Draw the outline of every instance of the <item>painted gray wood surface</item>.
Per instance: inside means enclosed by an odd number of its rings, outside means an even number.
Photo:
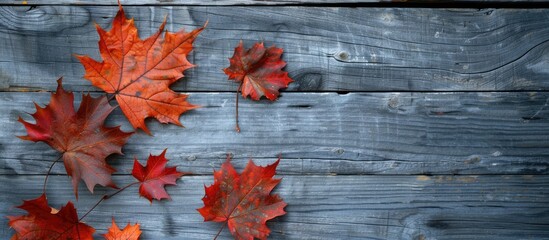
[[[345,4],[368,3],[386,3],[389,7],[391,3],[396,4],[401,4],[410,3],[411,7],[415,3],[431,4],[436,5],[437,2],[448,3],[460,3],[464,4],[473,3],[538,3],[545,2],[545,0],[446,0],[442,1],[420,0],[408,0],[404,1],[400,0],[396,1],[386,0],[271,0],[267,1],[261,0],[181,0],[121,0],[120,2],[124,5],[204,5],[208,6],[239,5],[289,5],[326,4]],[[87,5],[117,5],[117,0],[25,0],[1,0],[0,4],[9,5]]]
[[[128,172],[132,167],[134,157],[145,160],[150,151],[157,155],[165,148],[178,166],[197,174],[211,174],[212,166],[224,161],[227,152],[232,152],[237,159],[247,159],[251,157],[264,164],[273,161],[280,152],[285,160],[281,163],[278,170],[280,174],[503,174],[547,174],[549,170],[549,121],[549,93],[351,93],[343,95],[335,93],[284,93],[278,101],[273,103],[245,101],[240,102],[240,124],[243,131],[239,134],[234,131],[234,93],[192,93],[188,100],[204,107],[184,114],[181,120],[186,128],[149,121],[148,125],[155,136],[151,137],[141,132],[131,137],[124,149],[125,155],[113,157],[113,164],[122,172]],[[33,120],[26,112],[35,112],[32,101],[43,104],[49,103],[49,93],[0,93],[0,109],[7,114],[0,115],[0,154],[4,159],[0,174],[44,174],[50,163],[57,158],[57,153],[45,144],[16,139],[14,135],[25,135],[24,127],[16,121],[21,114],[25,120]],[[131,130],[119,109],[110,118],[109,125],[123,125],[123,129]],[[65,173],[61,163],[54,172]]]
[[[506,176],[305,176],[286,176],[276,190],[289,205],[285,208],[288,214],[267,223],[272,230],[271,239],[502,239],[548,239],[549,232],[547,208],[549,204],[549,176],[510,175]],[[84,220],[98,229],[98,233],[104,233],[113,215],[121,225],[137,221],[141,224],[144,239],[211,239],[221,226],[217,223],[205,223],[196,209],[202,207],[203,186],[211,184],[214,179],[210,176],[184,176],[175,187],[167,188],[174,201],[155,202],[151,205],[146,199],[138,197],[136,186],[101,204]],[[39,196],[42,190],[43,176],[0,176],[0,182],[11,182],[0,186],[3,199],[0,203],[2,216],[19,214],[23,211],[11,207],[21,203],[21,198],[27,199]],[[51,206],[58,207],[70,200],[74,201],[70,181],[64,176],[50,177],[49,188]],[[82,188],[76,205],[81,214],[94,204],[104,191],[96,191],[97,196],[91,196]],[[115,179],[116,183],[125,184],[132,182],[131,176],[120,176]],[[0,237],[6,239],[11,232],[4,227]],[[226,229],[220,239],[232,239]],[[3,217],[0,221],[0,225],[5,226],[7,219]],[[218,168],[220,164],[212,166]]]
[[[549,9],[438,9],[404,8],[272,7],[148,7],[125,7],[128,15],[134,17],[142,37],[146,37],[156,30],[165,16],[169,15],[167,28],[172,31],[182,28],[192,29],[209,21],[208,27],[198,38],[190,60],[200,66],[186,72],[187,78],[175,84],[173,88],[182,91],[234,91],[238,85],[228,81],[221,69],[227,66],[234,48],[241,39],[249,46],[255,41],[264,40],[267,45],[275,44],[285,49],[284,59],[288,62],[286,69],[296,81],[287,91],[401,91],[470,91],[549,90]],[[48,83],[62,75],[67,77],[66,83],[76,90],[96,90],[88,82],[82,81],[83,67],[71,54],[88,54],[98,59],[97,35],[93,22],[108,29],[118,7],[78,6],[38,6],[34,8],[0,6],[0,88],[8,91],[53,90],[55,86]]]

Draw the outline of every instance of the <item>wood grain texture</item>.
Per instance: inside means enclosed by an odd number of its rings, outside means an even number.
[[[129,16],[134,17],[143,38],[155,31],[165,16],[169,15],[167,28],[172,31],[182,28],[191,29],[210,21],[208,27],[198,38],[190,60],[199,66],[186,72],[187,77],[173,86],[178,91],[234,91],[238,85],[228,81],[221,69],[227,66],[234,48],[241,39],[249,46],[255,41],[264,40],[267,46],[274,44],[285,49],[283,58],[288,64],[286,69],[296,81],[287,91],[463,91],[549,90],[549,9],[428,9],[406,8],[272,7],[125,7]],[[48,82],[62,75],[66,76],[66,83],[77,90],[97,90],[87,82],[82,80],[83,68],[71,54],[88,54],[98,59],[97,35],[93,23],[109,28],[117,7],[72,6],[0,7],[0,83],[0,87],[6,91],[52,90],[56,87]]]
[[[272,220],[268,224],[272,231],[271,239],[549,239],[549,176],[536,176],[516,175],[512,176],[321,176],[285,176],[276,190],[288,204],[286,208],[287,215]],[[196,209],[202,207],[203,186],[211,184],[214,179],[210,176],[187,176],[178,181],[178,185],[167,189],[173,201],[155,202],[151,205],[146,199],[138,197],[136,186],[101,204],[84,221],[97,228],[99,234],[104,233],[113,215],[120,224],[139,222],[143,231],[142,239],[211,239],[222,225],[210,222],[205,223]],[[0,206],[1,216],[24,214],[11,206],[21,205],[22,200],[38,197],[42,190],[43,176],[0,176],[1,185],[2,199]],[[69,200],[74,201],[71,184],[65,176],[52,176],[49,181],[50,203],[57,208]],[[105,191],[99,187],[93,197],[83,188],[76,206],[82,215]],[[130,176],[119,176],[114,181],[122,185],[132,181]],[[5,227],[0,234],[0,238],[7,239],[13,232]],[[232,239],[226,229],[220,239]],[[7,218],[1,217],[0,225],[6,226]]]
[[[134,157],[144,162],[149,153],[158,154],[167,147],[167,158],[182,171],[194,172],[167,189],[174,201],[149,203],[132,188],[99,206],[85,221],[98,229],[98,237],[105,232],[113,215],[119,224],[140,222],[144,239],[211,239],[221,226],[216,223],[204,223],[196,209],[202,206],[203,186],[212,183],[212,171],[219,168],[229,151],[234,157],[233,164],[241,171],[250,157],[262,165],[274,162],[278,153],[283,156],[277,172],[284,179],[277,190],[288,203],[287,215],[269,222],[274,239],[549,239],[549,27],[549,9],[346,8],[336,4],[375,3],[383,0],[276,0],[272,1],[238,0],[198,1],[124,0],[126,12],[135,19],[142,38],[152,34],[168,14],[168,30],[192,29],[209,21],[208,27],[198,39],[189,60],[200,66],[186,72],[186,78],[172,86],[176,91],[191,93],[188,101],[203,106],[182,116],[184,128],[147,121],[155,137],[139,133],[132,137],[124,149],[125,156],[111,156],[108,161],[118,170],[114,181],[123,186],[131,181],[130,171]],[[0,225],[5,226],[0,232],[0,240],[13,235],[5,216],[24,213],[13,207],[40,195],[46,169],[58,155],[45,144],[22,141],[14,136],[25,134],[23,126],[16,121],[18,116],[31,119],[26,113],[34,113],[33,101],[43,105],[49,101],[49,91],[55,90],[55,79],[64,74],[66,88],[77,91],[98,91],[82,78],[84,69],[71,54],[88,54],[98,59],[97,35],[93,23],[109,28],[117,9],[115,0],[64,0],[0,0],[0,126]],[[259,39],[285,49],[286,69],[295,80],[276,102],[240,101],[241,134],[234,133],[234,94],[237,84],[228,81],[221,69],[227,66],[234,47],[242,39],[248,47]],[[55,208],[74,199],[70,182],[61,163],[56,164],[48,186],[49,200]],[[77,206],[81,215],[107,190],[98,186],[95,197],[82,188]],[[116,110],[107,123],[131,130],[120,110]],[[319,6],[246,6],[242,5],[290,5],[294,4]],[[221,239],[232,239],[225,229]]]
[[[125,156],[114,156],[111,162],[122,173],[128,173],[132,166],[132,158],[145,159],[150,153],[159,154],[163,149],[168,148],[167,157],[185,170],[198,174],[211,174],[213,166],[224,162],[227,151],[234,154],[237,166],[243,166],[250,157],[263,164],[274,161],[279,152],[284,160],[279,165],[279,174],[519,174],[547,174],[549,170],[549,120],[549,93],[351,93],[342,95],[335,93],[284,93],[279,100],[273,103],[266,101],[254,102],[247,100],[240,102],[240,135],[234,131],[234,93],[192,93],[188,100],[203,107],[184,114],[181,120],[186,128],[149,121],[148,125],[155,137],[151,137],[141,132],[131,137],[124,149]],[[52,161],[57,158],[57,153],[45,144],[16,139],[15,135],[25,135],[24,127],[16,121],[19,115],[28,120],[32,118],[25,112],[35,112],[32,100],[43,105],[49,102],[49,93],[5,93],[0,93],[0,109],[4,114],[0,115],[0,174],[43,174]],[[122,125],[125,130],[131,129],[118,109],[108,119],[108,125]],[[54,169],[54,173],[65,173],[61,163]]]
[[[194,5],[217,6],[246,5],[297,5],[320,4],[342,4],[373,3],[385,3],[391,6],[390,4],[400,4],[400,5],[408,3],[412,6],[417,3],[427,4],[448,3],[459,3],[461,4],[476,3],[531,3],[543,2],[546,0],[446,0],[442,1],[426,0],[398,0],[394,1],[390,0],[271,0],[267,1],[261,0],[180,0],[121,0],[120,2],[124,5],[130,6],[135,5],[163,5],[178,6]],[[112,6],[117,5],[117,1],[113,0],[24,0],[2,0],[0,4],[7,5],[20,5],[24,6],[29,5],[97,5]]]

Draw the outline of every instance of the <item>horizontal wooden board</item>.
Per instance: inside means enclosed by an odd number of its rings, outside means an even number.
[[[549,170],[549,121],[549,93],[351,93],[347,94],[327,93],[284,93],[278,101],[272,103],[267,101],[254,102],[247,100],[240,101],[240,119],[242,131],[239,135],[234,129],[234,93],[192,93],[188,100],[203,107],[184,114],[181,119],[186,128],[149,121],[148,125],[155,137],[151,137],[141,132],[132,136],[124,148],[125,156],[113,156],[111,163],[122,173],[130,173],[133,157],[143,160],[151,153],[157,154],[168,147],[167,157],[182,169],[197,174],[209,174],[224,161],[228,151],[235,156],[235,165],[242,167],[251,157],[263,164],[275,161],[277,155],[281,154],[283,159],[279,168],[279,174],[512,174],[547,174]],[[0,93],[0,119],[1,163],[0,174],[44,174],[51,162],[59,156],[45,144],[16,139],[15,135],[25,135],[24,127],[16,121],[19,115],[28,120],[32,119],[26,112],[34,112],[33,101],[43,104],[49,103],[49,93],[5,93]],[[119,110],[115,110],[107,125],[122,125],[125,130],[131,129]],[[64,173],[63,165],[59,163],[53,172]]]
[[[176,6],[148,7],[126,7],[127,14],[135,19],[142,37],[150,36],[168,15],[167,29],[173,31],[182,28],[193,29],[209,21],[208,28],[197,38],[195,49],[188,58],[199,66],[186,72],[187,77],[173,86],[179,91],[234,91],[238,84],[228,81],[221,69],[228,66],[228,60],[238,42],[242,39],[248,47],[255,41],[264,41],[268,46],[274,44],[285,49],[284,59],[288,64],[286,69],[295,80],[287,91],[466,91],[549,90],[549,9],[462,9],[299,7],[188,7]],[[0,12],[0,88],[7,91],[54,90],[51,82],[61,75],[66,76],[66,82],[75,89],[87,91],[96,90],[90,83],[82,79],[84,69],[72,54],[88,54],[98,59],[97,35],[93,22],[108,29],[117,7],[71,6],[54,6],[18,7],[2,6]]]
[[[129,6],[134,5],[166,5],[175,6],[179,5],[183,6],[188,5],[225,6],[236,5],[293,5],[297,4],[301,5],[316,4],[342,4],[373,3],[384,3],[390,6],[393,4],[397,5],[398,4],[402,5],[408,3],[412,6],[417,3],[436,5],[436,3],[460,3],[464,4],[471,3],[529,3],[544,2],[544,0],[447,0],[441,1],[419,0],[400,0],[396,1],[386,0],[271,0],[267,1],[261,0],[184,0],[120,0],[121,4]],[[2,0],[0,4],[9,5],[88,5],[116,5],[118,1],[110,0]]]
[[[271,239],[549,239],[549,176],[534,176],[517,175],[513,176],[337,176],[285,176],[276,190],[289,205],[285,208],[287,215],[272,220],[268,224],[272,231]],[[142,239],[212,239],[222,224],[203,221],[196,209],[202,207],[203,186],[211,184],[213,180],[211,176],[191,176],[180,179],[177,186],[167,188],[173,201],[155,202],[151,205],[146,199],[138,197],[137,188],[133,187],[103,203],[83,220],[98,229],[97,234],[103,234],[114,216],[120,225],[139,222],[143,231]],[[3,199],[0,203],[2,216],[23,214],[25,213],[13,207],[21,204],[23,199],[37,198],[42,191],[43,176],[0,176],[0,191]],[[66,177],[51,176],[48,186],[49,200],[52,206],[58,208],[69,200],[74,201],[71,185]],[[92,196],[82,188],[76,205],[81,215],[89,209],[105,191],[99,187],[96,192],[97,196]],[[129,176],[120,176],[114,180],[122,185],[132,181]],[[0,233],[0,238],[7,239],[13,232],[6,227]],[[225,228],[220,239],[232,239]],[[1,217],[0,225],[7,226],[7,218]]]

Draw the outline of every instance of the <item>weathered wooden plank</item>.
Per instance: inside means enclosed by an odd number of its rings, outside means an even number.
[[[184,27],[190,30],[209,21],[208,27],[196,41],[196,47],[189,59],[200,66],[189,71],[186,79],[174,85],[175,89],[183,91],[235,91],[236,84],[228,81],[221,69],[226,66],[236,44],[242,39],[249,46],[255,41],[264,40],[267,45],[275,44],[285,49],[284,59],[288,62],[287,69],[296,81],[287,91],[381,91],[404,90],[408,91],[467,90],[549,90],[549,9],[442,9],[392,8],[237,7],[126,7],[129,16],[134,17],[143,37],[149,36],[158,27],[165,16],[169,15],[167,28],[172,31]],[[38,6],[33,8],[4,6],[0,8],[0,78],[0,88],[10,91],[37,89],[53,90],[55,86],[50,82],[64,74],[68,84],[79,90],[94,90],[90,83],[82,79],[84,69],[71,54],[78,53],[98,57],[97,36],[93,23],[109,28],[117,7],[69,6]]]
[[[512,176],[320,176],[286,176],[276,190],[288,204],[286,208],[287,215],[269,222],[272,232],[271,239],[502,239],[549,239],[549,176],[535,176],[516,175]],[[110,219],[114,216],[120,224],[137,221],[141,224],[144,239],[212,239],[221,225],[216,223],[203,223],[203,219],[195,209],[202,207],[203,186],[211,184],[213,180],[211,176],[189,176],[181,179],[178,186],[167,188],[174,201],[149,204],[148,200],[138,197],[137,188],[133,187],[100,205],[96,210],[86,217],[85,221],[98,229],[98,234],[104,233],[110,224]],[[22,200],[38,197],[42,191],[43,176],[0,176],[0,190],[4,199],[0,203],[2,216],[22,214],[23,212],[12,207],[21,204]],[[49,200],[55,208],[70,200],[74,201],[71,184],[66,177],[51,176],[48,187]],[[92,196],[82,187],[76,204],[81,214],[95,203],[104,190],[100,188],[96,190],[97,196]],[[120,176],[114,180],[122,185],[131,182],[130,176]],[[1,239],[7,239],[13,231],[6,228],[0,233]],[[231,239],[226,229],[222,235],[222,239]],[[7,218],[1,217],[0,225],[6,226]]]
[[[279,167],[280,174],[528,174],[547,174],[549,170],[549,109],[548,105],[549,93],[514,93],[351,93],[342,95],[335,93],[285,93],[276,103],[265,102],[240,101],[240,119],[242,131],[239,135],[234,130],[234,93],[192,93],[188,100],[204,107],[183,115],[181,121],[187,128],[161,124],[151,120],[148,125],[155,136],[151,137],[141,132],[133,136],[124,149],[125,156],[117,156],[111,161],[120,172],[129,173],[134,157],[144,160],[150,152],[157,155],[165,148],[169,148],[167,156],[184,170],[199,174],[211,174],[212,166],[223,162],[228,151],[236,156],[235,164],[242,167],[250,156],[262,163],[273,162],[280,152],[284,158]],[[25,119],[32,120],[25,112],[34,112],[32,101],[44,104],[49,101],[49,93],[15,93],[5,92],[0,94],[0,109],[4,114],[0,115],[0,174],[43,174],[51,163],[58,155],[45,144],[19,140],[14,135],[25,135],[25,129],[16,120],[21,114]],[[129,130],[128,124],[117,109],[109,120],[110,125],[122,125],[124,129]],[[65,172],[60,163],[54,170],[57,174]]]
[[[346,4],[369,3],[377,3],[394,4],[402,5],[407,3],[411,3],[410,5],[417,3],[431,4],[442,3],[459,3],[463,4],[472,3],[514,3],[518,2],[525,3],[529,3],[544,2],[544,0],[449,0],[441,1],[419,0],[396,1],[386,0],[272,0],[268,1],[254,0],[211,0],[207,1],[193,0],[123,0],[119,1],[124,5],[130,6],[135,5],[167,5],[174,6],[203,5],[210,6],[245,5],[291,5],[298,4],[302,5],[313,4]],[[113,0],[1,0],[0,4],[7,5],[20,5],[24,6],[29,5],[112,5],[110,6],[117,5],[117,2]]]

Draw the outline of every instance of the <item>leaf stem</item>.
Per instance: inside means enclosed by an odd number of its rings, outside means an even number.
[[[219,230],[213,240],[216,240],[217,238],[220,234],[224,228],[227,223],[224,223]]]
[[[93,205],[79,220],[80,221],[83,219],[92,211],[102,202],[114,196],[128,188],[136,184],[138,184],[141,182],[133,182],[121,188],[115,192],[111,194],[107,195],[103,195],[98,202]]]
[[[243,83],[244,82],[241,82],[236,92],[236,132],[240,133],[239,120],[238,113],[239,97],[239,93],[241,90]]]
[[[114,98],[116,94],[110,94],[112,95],[107,94],[107,101],[109,102],[114,99]]]
[[[46,187],[48,178],[54,165],[61,159],[63,155],[60,155],[50,166],[46,174],[43,185],[43,193],[46,194]]]

